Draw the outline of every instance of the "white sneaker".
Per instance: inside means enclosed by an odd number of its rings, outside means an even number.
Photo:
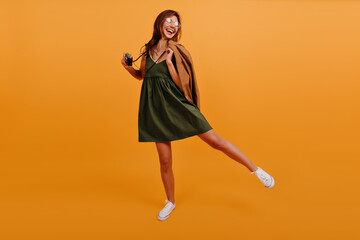
[[[252,172],[251,173],[251,174],[255,173],[255,174],[264,185],[265,187],[269,188],[273,188],[275,182],[272,176],[267,173],[262,169],[259,166],[258,169],[256,171]]]
[[[158,217],[159,220],[163,220],[167,219],[172,211],[173,210],[175,209],[175,205],[177,204],[174,204],[170,201],[169,200],[165,200],[166,204],[167,203],[163,209],[159,212]]]

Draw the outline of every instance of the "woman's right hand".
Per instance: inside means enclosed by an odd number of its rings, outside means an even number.
[[[126,70],[129,70],[132,66],[127,65],[125,61],[125,53],[123,53],[123,58],[121,60],[122,65],[123,65]]]

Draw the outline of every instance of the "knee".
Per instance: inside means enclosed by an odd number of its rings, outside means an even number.
[[[217,138],[210,142],[210,146],[214,148],[215,149],[219,150],[223,150],[224,149],[226,145],[226,141],[225,139]]]
[[[214,130],[211,130],[207,132],[199,135],[200,138],[213,148],[218,150],[222,150],[226,148],[227,144],[228,141],[217,134]]]
[[[162,170],[170,170],[172,167],[172,163],[171,159],[167,159],[169,160],[161,160],[160,162],[160,166]]]

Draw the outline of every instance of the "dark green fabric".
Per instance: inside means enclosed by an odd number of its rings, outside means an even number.
[[[195,104],[188,101],[177,85],[173,82],[165,60],[163,60],[153,66],[154,62],[150,56],[146,56],[145,73],[141,88],[139,108],[138,119],[138,138],[139,142],[166,142],[185,138],[203,133],[213,129]]]

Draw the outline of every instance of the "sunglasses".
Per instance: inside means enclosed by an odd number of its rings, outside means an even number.
[[[174,21],[170,18],[166,18],[166,22],[171,23]],[[173,24],[177,27],[180,27],[180,23],[177,21]]]

